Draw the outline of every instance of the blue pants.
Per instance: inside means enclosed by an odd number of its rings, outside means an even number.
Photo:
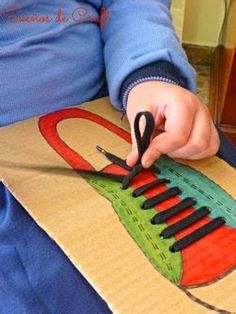
[[[0,183],[0,314],[32,314],[37,313],[82,314],[93,313],[102,314],[111,313],[105,302],[96,292],[93,288],[73,265],[57,245],[34,221],[3,185],[4,184]],[[221,147],[218,155],[236,168],[236,148],[220,132],[221,142]],[[103,96],[105,93],[103,89],[96,98]]]

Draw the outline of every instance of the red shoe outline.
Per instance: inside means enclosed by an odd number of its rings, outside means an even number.
[[[180,286],[189,288],[209,284],[220,279],[236,268],[236,230],[226,225],[214,231],[207,236],[207,242],[203,239],[186,248],[181,252],[182,258],[183,273]],[[96,171],[92,166],[75,151],[68,146],[60,137],[57,131],[57,124],[62,121],[72,118],[86,119],[104,127],[131,144],[131,137],[127,132],[110,122],[96,114],[77,108],[70,108],[46,115],[40,118],[39,123],[39,128],[42,135],[51,147],[74,169],[91,170]],[[212,218],[206,217],[199,222],[181,232],[175,236],[177,240],[194,230],[209,222]],[[119,174],[127,173],[116,166],[111,165],[102,170],[102,172],[109,172]],[[179,201],[179,197],[175,197],[170,200],[166,201],[164,205],[158,206],[158,210],[163,210],[175,204]],[[184,214],[180,214],[176,217],[169,220],[168,224],[176,221],[196,210],[190,207]],[[153,174],[149,171],[142,177],[143,183],[149,182],[155,178]],[[151,197],[158,192],[164,191],[158,187],[150,193],[145,194],[146,197]],[[227,239],[229,246],[224,243],[219,244],[218,239]],[[137,177],[131,187],[138,187]],[[224,263],[222,263],[222,249],[224,252]],[[194,265],[191,258],[194,254]],[[197,250],[198,254],[193,253]],[[207,268],[208,273],[205,272]]]

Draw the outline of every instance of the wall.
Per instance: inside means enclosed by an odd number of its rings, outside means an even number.
[[[185,14],[183,36],[183,41],[184,43],[200,45],[210,46],[212,47],[217,46],[219,34],[224,16],[224,0],[186,0]]]
[[[172,0],[171,13],[173,18],[173,22],[179,38],[182,40],[183,31],[185,14],[185,6],[186,0]]]

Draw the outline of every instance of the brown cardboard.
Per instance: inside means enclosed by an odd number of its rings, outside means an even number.
[[[209,313],[213,310],[223,310],[229,313],[236,313],[236,270],[231,272],[220,280],[207,286],[183,290],[174,285],[156,270],[139,248],[123,226],[109,201],[100,195],[51,148],[39,132],[38,117],[0,129],[0,145],[5,148],[0,152],[0,177],[3,182],[34,219],[62,249],[72,262],[106,301],[113,313]],[[96,151],[94,147],[98,144],[119,156],[125,158],[130,148],[129,144],[105,129],[85,120],[70,119],[62,122],[58,126],[58,131],[62,139],[76,151],[80,151],[84,158],[89,160],[94,167],[99,170],[110,163]],[[236,171],[216,156],[202,161],[195,162],[181,161],[202,172],[229,193],[236,200]],[[120,123],[120,115],[109,103],[107,97],[85,104],[82,108],[99,115],[125,130],[129,130],[128,121]]]

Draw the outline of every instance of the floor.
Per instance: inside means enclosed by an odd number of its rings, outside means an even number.
[[[212,60],[212,56],[214,49],[214,48],[207,47],[203,47],[188,45],[184,45],[184,48],[189,59],[189,61],[197,71],[198,83],[198,95],[204,104],[209,105],[210,85],[211,68]]]

